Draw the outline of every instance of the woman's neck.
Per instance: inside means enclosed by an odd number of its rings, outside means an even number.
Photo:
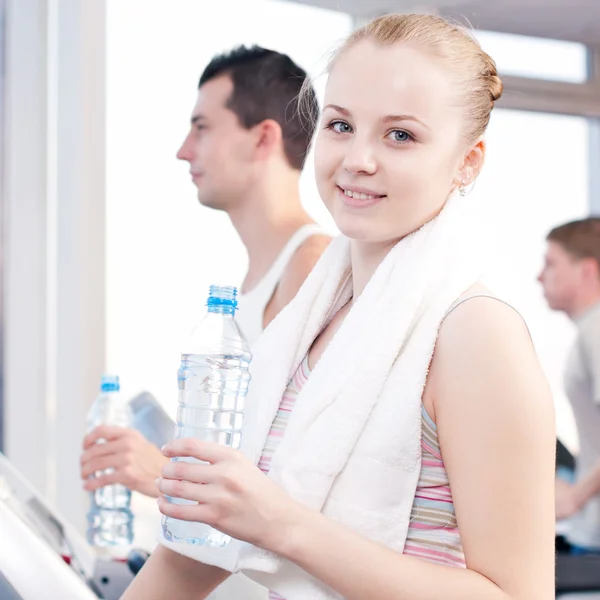
[[[381,263],[393,247],[397,244],[398,240],[378,243],[366,243],[358,241],[352,241],[351,246],[352,281],[353,285],[353,301],[355,301],[362,293],[373,275]]]

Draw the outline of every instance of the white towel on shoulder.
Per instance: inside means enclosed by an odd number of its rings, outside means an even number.
[[[400,242],[389,252],[344,320],[310,376],[296,402],[282,442],[273,457],[269,476],[300,502],[344,524],[367,537],[402,553],[420,470],[421,399],[440,324],[450,306],[483,275],[483,255],[478,233],[466,207],[470,199],[453,196],[438,216]],[[251,385],[247,399],[242,449],[257,463],[286,386],[331,314],[352,296],[350,241],[342,236],[332,242],[297,295],[267,329],[254,348]],[[322,600],[341,596],[295,565],[276,556],[237,540],[224,549],[211,549],[172,543],[160,542],[181,553],[234,572],[239,570],[290,600]]]

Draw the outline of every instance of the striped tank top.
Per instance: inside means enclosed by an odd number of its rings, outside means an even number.
[[[422,464],[412,509],[408,533],[403,553],[436,563],[457,567],[466,567],[464,554],[456,520],[451,491],[448,478],[441,455],[436,425],[423,407],[422,412]],[[310,375],[307,355],[287,387],[267,438],[258,466],[265,473],[269,472],[272,458],[285,433],[286,427],[297,398]],[[286,600],[271,590],[268,600]]]

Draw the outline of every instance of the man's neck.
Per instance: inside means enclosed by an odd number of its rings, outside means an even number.
[[[248,253],[249,265],[242,290],[245,294],[252,289],[268,271],[292,235],[303,226],[314,222],[301,205],[297,181],[292,181],[286,185],[279,185],[261,190],[260,197],[247,197],[235,211],[229,212],[229,216]],[[258,189],[254,194],[259,194]]]
[[[584,294],[574,302],[574,306],[568,311],[568,315],[571,320],[578,320],[592,308],[600,303],[600,290],[595,290],[585,294]]]

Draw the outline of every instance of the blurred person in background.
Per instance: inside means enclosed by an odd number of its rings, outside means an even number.
[[[576,462],[575,479],[573,483],[558,477],[556,483],[556,520],[570,519],[568,530],[563,539],[556,540],[559,551],[573,554],[600,553],[600,218],[592,217],[555,227],[547,236],[548,243],[544,267],[539,277],[547,301],[551,309],[564,312],[577,327],[577,338],[567,362],[565,374],[565,389],[573,410],[579,438],[579,452]]]
[[[317,115],[316,100],[310,104],[316,114],[300,115],[297,98],[307,78],[307,73],[284,54],[255,46],[250,48],[240,47],[212,59],[200,78],[196,105],[192,112],[189,131],[176,157],[189,163],[191,176],[201,205],[226,212],[247,250],[249,265],[241,290],[237,322],[252,346],[263,330],[292,299],[331,240],[302,207],[299,189],[299,179],[308,153]],[[86,490],[91,491],[112,483],[120,483],[132,490],[151,497],[158,497],[155,481],[168,459],[137,430],[104,426],[96,429],[85,438],[80,467]],[[229,581],[210,598],[266,598],[266,591],[250,580],[242,581],[240,576]],[[88,479],[91,474],[110,468],[115,471],[100,477]],[[156,533],[159,514],[157,510],[153,538]],[[308,93],[316,99],[314,90],[310,84]],[[108,442],[101,445],[96,443],[101,437]]]

